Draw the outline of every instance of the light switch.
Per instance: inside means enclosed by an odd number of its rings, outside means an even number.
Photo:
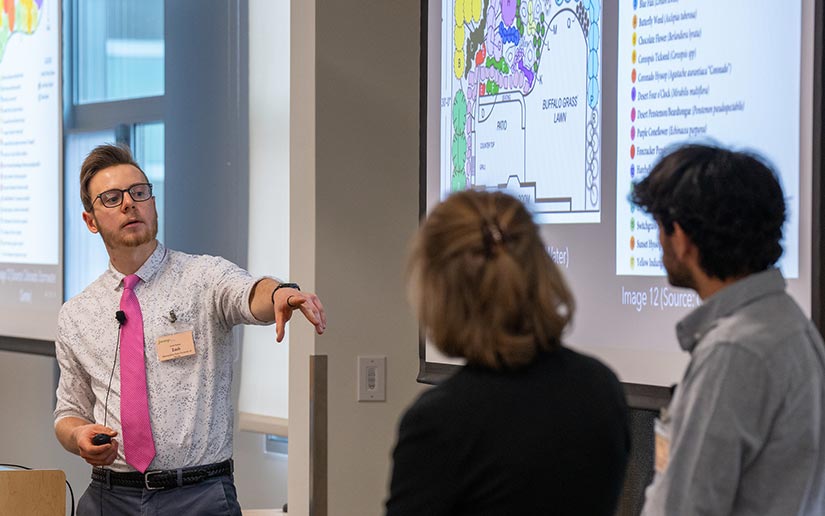
[[[386,356],[358,356],[358,401],[385,401],[386,397]]]

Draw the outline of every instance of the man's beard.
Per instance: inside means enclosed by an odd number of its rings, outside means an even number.
[[[675,258],[673,250],[669,241],[661,241],[662,251],[662,262],[667,273],[668,282],[671,286],[691,289],[695,290],[695,282],[690,270],[684,263]]]
[[[684,263],[674,258],[671,250],[663,248],[663,256],[662,261],[667,273],[668,282],[671,286],[691,289],[695,290],[695,282],[690,270]]]
[[[673,267],[667,270],[667,275],[669,283],[673,286],[676,287],[686,288],[695,290],[695,283],[688,269],[680,264],[679,266]]]
[[[121,231],[109,232],[98,225],[98,229],[102,239],[107,248],[124,247],[138,247],[144,244],[151,242],[156,238],[158,231],[158,226],[157,215],[150,221],[145,223],[145,230],[135,233],[123,234]]]

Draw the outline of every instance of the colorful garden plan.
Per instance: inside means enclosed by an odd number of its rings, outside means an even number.
[[[451,192],[472,188],[505,190],[521,199],[533,209],[538,223],[599,223],[602,197],[599,142],[601,134],[600,93],[601,0],[455,0],[442,3],[441,138],[441,174],[442,198]]]

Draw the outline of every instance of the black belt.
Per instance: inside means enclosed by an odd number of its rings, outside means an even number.
[[[219,463],[171,470],[151,470],[144,473],[136,472],[116,472],[106,469],[97,467],[93,468],[91,478],[93,480],[113,485],[151,490],[167,489],[199,483],[210,478],[231,475],[233,471],[233,463],[232,458]]]

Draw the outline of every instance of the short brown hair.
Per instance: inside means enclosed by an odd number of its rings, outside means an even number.
[[[85,212],[92,212],[93,206],[93,200],[89,191],[89,184],[94,175],[100,171],[109,167],[119,165],[131,165],[139,170],[146,177],[145,173],[135,161],[128,146],[124,144],[104,144],[98,146],[90,152],[83,162],[80,171],[80,195]]]
[[[560,346],[561,335],[574,313],[574,300],[562,276],[548,254],[530,214],[518,199],[500,192],[466,191],[454,194],[435,208],[420,228],[415,238],[409,265],[409,283],[411,298],[423,327],[436,346],[447,355],[465,358],[469,363],[492,368],[515,368],[531,363],[540,350],[551,350]]]

